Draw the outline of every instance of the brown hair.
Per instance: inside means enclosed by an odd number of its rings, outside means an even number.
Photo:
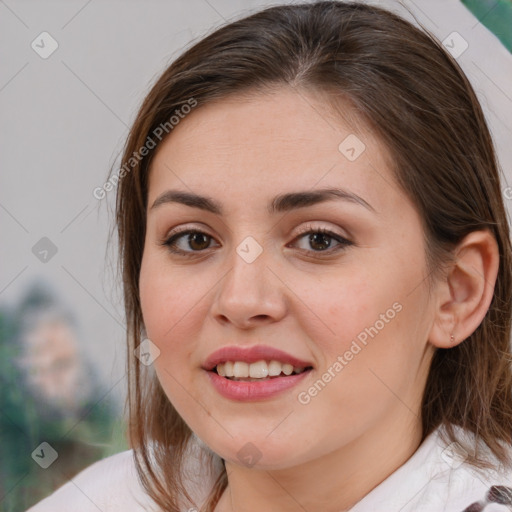
[[[422,402],[423,439],[441,425],[446,426],[449,440],[465,445],[450,426],[457,425],[474,433],[487,444],[500,462],[511,464],[504,445],[512,443],[512,383],[510,341],[512,299],[511,252],[508,221],[501,194],[499,173],[491,137],[474,91],[460,67],[435,38],[392,13],[376,7],[352,2],[324,2],[272,7],[219,28],[189,48],[162,73],[143,102],[127,140],[121,164],[126,171],[119,175],[116,216],[127,325],[129,392],[129,431],[140,479],[158,505],[168,511],[178,511],[178,496],[183,493],[182,470],[191,431],[166,397],[153,372],[145,373],[133,353],[144,331],[138,284],[144,244],[149,168],[158,145],[143,157],[137,153],[153,133],[188,103],[197,102],[197,107],[226,96],[284,86],[325,92],[335,106],[337,97],[350,102],[361,119],[369,125],[391,153],[397,181],[421,213],[428,249],[427,260],[432,277],[450,258],[450,249],[473,230],[489,229],[499,245],[500,265],[492,303],[482,323],[470,337],[450,350],[436,349]],[[227,483],[225,467],[210,494],[206,509],[213,510]],[[469,463],[485,469],[489,464],[468,446]]]

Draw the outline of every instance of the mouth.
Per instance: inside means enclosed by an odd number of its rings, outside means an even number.
[[[313,370],[313,366],[304,366],[296,367],[289,363],[284,363],[274,360],[261,360],[251,363],[240,361],[229,361],[218,363],[211,369],[206,371],[210,383],[219,394],[232,401],[245,402],[268,400],[283,396],[306,379]]]
[[[218,364],[210,371],[220,376],[232,381],[259,382],[282,378],[293,375],[297,375],[311,371],[313,366],[295,366],[275,360],[261,360],[251,363],[240,361],[228,361]]]

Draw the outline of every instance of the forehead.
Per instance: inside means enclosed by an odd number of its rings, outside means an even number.
[[[284,88],[273,93],[233,96],[199,107],[183,119],[159,147],[150,171],[149,186],[149,205],[167,187],[222,197],[233,204],[250,202],[295,189],[300,190],[340,186],[364,197],[378,210],[381,202],[382,188],[387,189],[388,199],[397,200],[401,194],[391,171],[389,154],[372,131],[360,120],[350,105],[341,105],[339,111],[334,111],[325,98],[314,93]]]

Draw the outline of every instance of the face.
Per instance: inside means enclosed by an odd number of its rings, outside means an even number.
[[[271,94],[227,99],[198,108],[182,120],[160,147],[150,170],[146,237],[140,276],[140,295],[147,336],[161,351],[153,364],[166,395],[190,428],[220,456],[239,465],[247,454],[257,467],[279,469],[301,464],[348,447],[363,438],[417,424],[421,398],[431,354],[428,339],[433,311],[428,299],[425,248],[420,218],[413,205],[395,183],[385,148],[365,127],[337,119],[319,95],[284,89]],[[313,367],[277,393],[246,399],[224,396],[212,383],[212,375],[202,367],[212,353],[225,346],[247,348],[259,345],[278,349]],[[170,190],[207,197],[219,208],[212,212],[187,201],[161,199]],[[268,206],[288,194],[317,192],[326,188],[344,191],[317,199],[279,201],[274,212]]]

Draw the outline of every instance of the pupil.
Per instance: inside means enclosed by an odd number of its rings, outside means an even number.
[[[190,247],[194,249],[202,249],[207,248],[208,244],[206,240],[207,237],[204,234],[200,233],[193,233],[189,235],[188,240]],[[194,247],[195,243],[197,240],[196,236],[197,237],[203,237],[203,242],[206,242],[206,244],[201,244],[201,242],[198,243],[199,247]]]
[[[313,248],[314,244],[319,243],[322,247],[319,248],[322,250],[327,249],[329,246],[329,241],[327,240],[329,237],[328,235],[321,233],[314,233],[316,234],[311,234],[309,238],[310,239],[310,243],[312,243]]]

